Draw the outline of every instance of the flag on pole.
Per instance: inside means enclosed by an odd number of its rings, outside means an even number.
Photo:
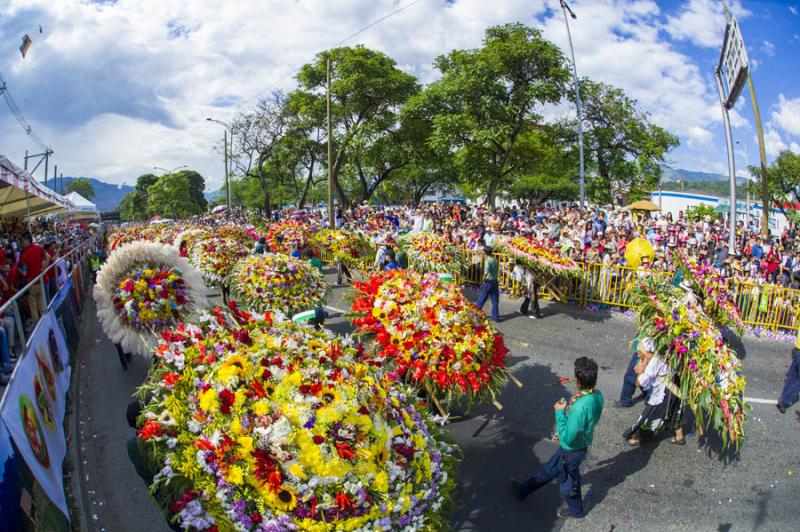
[[[32,43],[32,39],[27,34],[23,36],[22,41],[20,48],[19,48],[23,58],[25,58]]]

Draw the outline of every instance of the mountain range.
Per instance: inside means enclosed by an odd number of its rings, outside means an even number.
[[[694,171],[682,169],[678,169],[665,165],[661,165],[663,182],[675,182],[680,181],[688,183],[693,182],[703,182],[724,181],[728,181],[728,176],[716,173]]]

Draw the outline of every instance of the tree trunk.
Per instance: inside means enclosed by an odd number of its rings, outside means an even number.
[[[268,190],[264,189],[264,196],[263,207],[265,212],[265,216],[271,218],[270,194]]]
[[[495,179],[490,182],[485,201],[485,206],[490,208],[494,208],[495,206],[496,197],[498,185],[499,180]]]

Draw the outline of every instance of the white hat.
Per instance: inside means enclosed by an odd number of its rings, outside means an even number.
[[[655,344],[653,339],[649,337],[645,337],[640,340],[640,344],[645,352],[652,353],[655,351]]]

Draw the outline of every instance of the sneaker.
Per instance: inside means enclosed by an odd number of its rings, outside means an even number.
[[[565,507],[562,507],[558,509],[557,513],[557,517],[561,519],[583,519],[584,515],[578,516],[574,516],[570,513],[569,509]]]
[[[633,402],[624,402],[617,400],[613,402],[613,406],[616,408],[629,408],[633,406]]]
[[[528,316],[530,317],[528,318],[532,319],[537,320],[542,318],[541,314],[532,314]]]
[[[779,400],[776,405],[776,406],[778,410],[781,414],[785,414],[786,410],[784,406],[781,404],[780,400]]]

